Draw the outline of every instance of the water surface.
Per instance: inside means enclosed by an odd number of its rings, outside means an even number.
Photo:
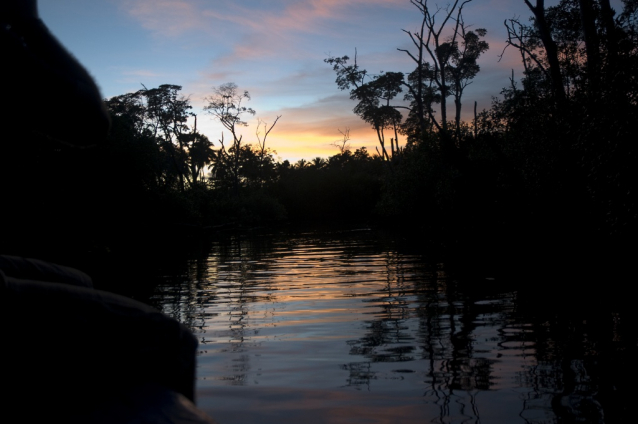
[[[479,423],[622,422],[635,386],[625,387],[627,376],[635,372],[636,333],[624,323],[633,318],[622,311],[585,311],[560,315],[542,305],[535,311],[520,305],[518,291],[489,277],[463,284],[447,275],[443,264],[434,264],[421,254],[405,252],[396,243],[368,230],[349,231],[249,234],[221,236],[196,257],[187,260],[181,269],[166,272],[153,300],[163,311],[189,325],[200,340],[198,363],[198,405],[223,424],[252,422],[303,423]]]

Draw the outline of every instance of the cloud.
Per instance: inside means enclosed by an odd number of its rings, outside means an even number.
[[[308,46],[297,42],[309,38],[333,36],[337,38],[365,21],[369,31],[376,31],[375,25],[370,25],[368,18],[380,8],[406,9],[405,0],[356,0],[345,2],[338,0],[316,0],[294,1],[275,0],[267,2],[251,1],[238,2],[226,0],[212,3],[200,0],[121,0],[120,7],[126,14],[137,21],[157,38],[208,37],[211,45],[216,44],[215,51],[222,50],[216,46],[223,45],[224,53],[217,56],[217,64],[222,65],[232,63],[238,60],[256,60],[263,57],[282,56],[303,56]],[[282,49],[282,42],[287,48]]]
[[[122,0],[120,7],[130,16],[139,21],[142,27],[164,37],[173,37],[181,35],[188,31],[202,28],[205,23],[201,16],[195,2],[186,0]]]
[[[163,76],[162,75],[162,74],[157,72],[145,69],[133,69],[131,70],[123,70],[122,69],[121,74],[127,76],[137,76],[151,78],[155,78]]]

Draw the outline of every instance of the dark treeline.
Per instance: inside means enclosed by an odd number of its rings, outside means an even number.
[[[3,191],[12,202],[6,213],[16,230],[5,237],[6,244],[29,250],[32,239],[54,251],[59,244],[78,251],[110,251],[124,245],[128,250],[146,237],[166,237],[176,232],[237,225],[254,226],[291,222],[362,223],[382,225],[411,234],[440,250],[484,258],[486,254],[516,263],[545,259],[558,262],[573,254],[631,257],[636,230],[636,152],[638,105],[638,2],[623,0],[623,11],[613,12],[608,0],[563,0],[554,8],[525,1],[533,16],[529,22],[516,19],[505,21],[508,48],[518,51],[525,69],[520,81],[514,75],[488,110],[474,111],[473,120],[462,120],[463,92],[480,71],[477,60],[488,48],[485,30],[466,24],[462,13],[470,2],[454,2],[446,8],[433,10],[426,0],[411,1],[423,18],[419,31],[404,31],[413,43],[413,50],[403,50],[415,63],[412,73],[390,72],[372,76],[348,56],[325,59],[336,72],[338,88],[350,91],[355,113],[376,131],[379,146],[372,152],[350,148],[346,129],[333,157],[280,163],[266,141],[280,117],[269,123],[260,120],[252,140],[244,140],[239,130],[256,111],[246,106],[251,97],[231,82],[215,88],[207,101],[206,118],[219,120],[230,137],[212,140],[199,132],[189,99],[180,94],[181,86],[164,85],[106,99],[113,125],[108,142],[91,149],[79,150],[45,140],[21,145],[19,130],[12,131],[17,142],[2,144]],[[19,163],[11,158],[29,158]]]
[[[230,140],[225,140],[223,134],[215,144],[196,130],[197,117],[191,114],[189,100],[179,95],[180,86],[165,85],[115,97],[105,101],[113,120],[112,138],[105,148],[131,160],[124,170],[136,173],[129,178],[141,186],[137,188],[146,196],[153,196],[164,202],[166,216],[160,220],[165,223],[209,227],[236,225],[252,226],[292,221],[306,221],[347,219],[351,215],[369,218],[379,198],[383,161],[369,155],[364,147],[353,152],[342,145],[339,153],[327,159],[301,160],[293,165],[288,161],[278,162],[273,151],[267,144],[267,137],[276,124],[259,121],[253,142],[247,142],[239,132],[239,127],[248,125],[243,118],[256,112],[241,103],[250,99],[248,92],[240,92],[235,84],[227,83],[215,89],[215,94],[209,98],[206,111],[223,124],[230,134]],[[186,123],[188,118],[194,118],[190,126]]]
[[[469,2],[452,2],[445,10],[421,1],[411,0],[423,17],[419,31],[405,31],[415,47],[404,51],[415,63],[415,70],[409,74],[389,72],[371,76],[350,57],[331,57],[326,60],[336,70],[338,87],[349,91],[356,104],[354,111],[378,132],[380,154],[389,163],[378,211],[394,226],[402,225],[440,243],[438,247],[482,260],[489,255],[502,266],[528,264],[553,272],[553,265],[569,267],[580,264],[633,263],[636,251],[631,246],[636,234],[636,142],[638,134],[634,121],[637,115],[637,2],[623,0],[623,10],[616,14],[607,0],[564,0],[554,7],[545,7],[543,1],[525,2],[533,16],[528,23],[515,18],[506,21],[507,48],[519,52],[525,70],[519,82],[513,77],[489,109],[479,113],[474,105],[474,119],[464,123],[460,117],[464,91],[480,70],[476,60],[490,47],[484,40],[487,31],[467,25],[462,15]],[[397,148],[398,134],[408,139],[405,148]]]

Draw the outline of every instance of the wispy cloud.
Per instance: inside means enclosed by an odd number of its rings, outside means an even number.
[[[122,0],[120,7],[129,15],[133,18],[139,21],[143,28],[153,32],[157,35],[168,37],[180,36],[186,32],[204,27],[205,22],[202,17],[195,2],[187,0]]]
[[[157,72],[145,69],[135,69],[133,70],[123,70],[122,69],[121,74],[127,76],[133,76],[142,77],[155,78],[163,76],[161,75],[163,74]]]
[[[406,8],[410,4],[403,0],[356,0],[345,2],[338,0],[277,1],[263,2],[252,1],[238,3],[234,1],[216,1],[212,8],[209,2],[198,0],[121,0],[120,7],[128,15],[139,22],[141,26],[158,38],[173,38],[202,33],[210,37],[212,43],[222,43],[229,50],[225,54],[225,60],[256,58],[282,54],[288,55],[302,53],[305,47],[294,42],[304,35],[329,36],[332,29],[334,37],[339,35],[336,31],[357,26],[357,22],[376,7]],[[282,42],[286,44],[286,48],[282,51]]]
[[[132,91],[142,88],[142,84],[152,85],[159,81],[164,81],[171,78],[166,73],[149,69],[134,69],[118,66],[109,67],[112,77],[111,83],[113,83],[129,87],[125,90]],[[123,94],[121,93],[110,93],[113,95]]]

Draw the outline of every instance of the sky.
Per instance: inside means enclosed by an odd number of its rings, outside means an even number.
[[[333,144],[343,138],[340,132],[349,129],[352,150],[364,146],[373,153],[377,142],[375,133],[351,111],[355,105],[348,93],[337,88],[334,71],[324,60],[330,56],[354,56],[356,48],[358,64],[374,75],[382,71],[410,72],[415,66],[405,53],[396,49],[413,49],[410,39],[402,30],[416,31],[423,15],[408,0],[39,0],[40,15],[52,32],[88,70],[106,98],[163,84],[180,84],[198,116],[197,126],[218,148],[223,128],[202,110],[214,88],[231,81],[250,93],[252,99],[245,105],[256,110],[256,115],[248,120],[249,126],[243,130],[245,142],[255,144],[258,119],[271,124],[278,115],[282,116],[268,137],[267,145],[275,150],[279,160],[310,160],[318,156],[327,157],[339,152]],[[502,88],[508,85],[512,70],[520,77],[519,55],[511,48],[500,58],[506,37],[504,19],[519,17],[526,21],[531,14],[522,0],[474,0],[465,7],[465,22],[475,28],[486,28],[490,49],[478,60],[482,70],[465,92],[463,115],[471,120],[475,100],[479,110],[490,107],[492,96],[498,96]]]

